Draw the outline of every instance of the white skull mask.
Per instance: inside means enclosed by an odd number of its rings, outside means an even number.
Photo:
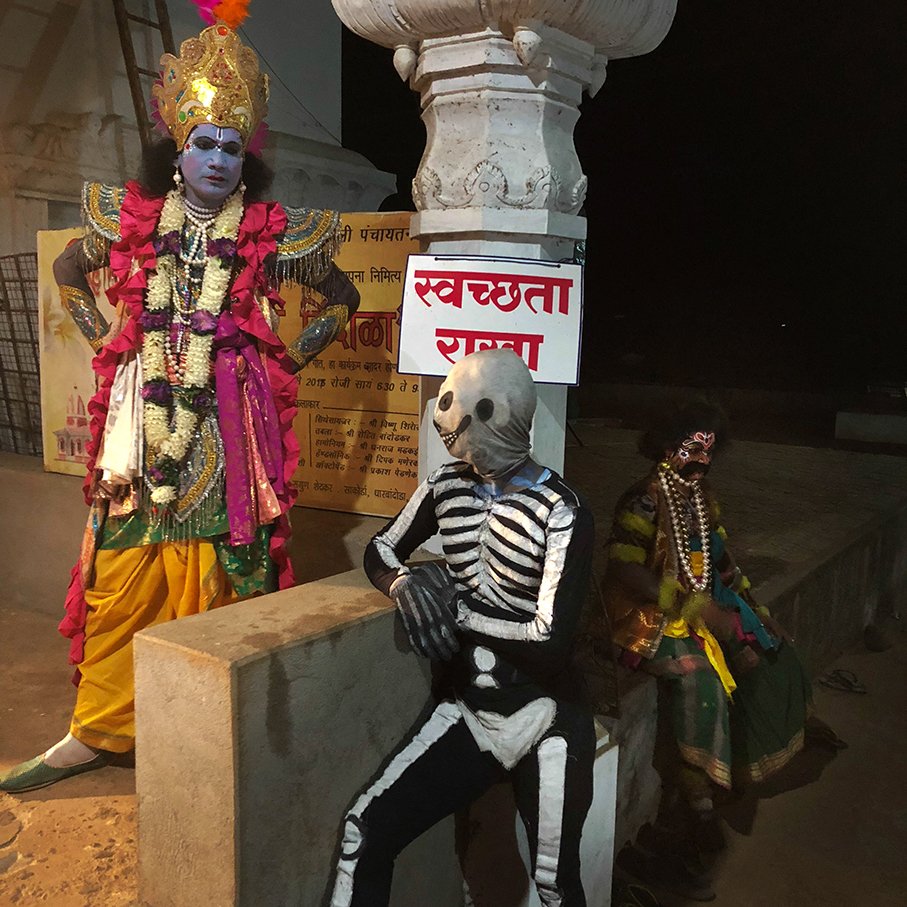
[[[474,352],[456,363],[441,386],[434,413],[434,424],[449,452],[455,457],[470,463],[483,478],[494,478],[504,475],[525,460],[531,450],[530,431],[537,400],[536,389],[529,371],[523,360],[508,348]]]

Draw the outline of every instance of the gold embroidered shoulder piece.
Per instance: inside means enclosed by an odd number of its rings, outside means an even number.
[[[335,211],[303,208],[284,207],[287,218],[287,229],[277,244],[276,278],[278,283],[291,282],[312,286],[320,282],[325,276],[344,239],[344,231],[341,227],[339,214]]]
[[[82,213],[84,229],[83,251],[90,263],[98,267],[104,266],[108,263],[111,244],[120,239],[120,209],[126,194],[126,188],[94,182],[85,182],[82,191]]]

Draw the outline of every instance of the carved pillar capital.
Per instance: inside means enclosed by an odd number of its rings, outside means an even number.
[[[572,136],[583,88],[590,83],[595,49],[589,44],[536,22],[531,29],[521,27],[513,38],[491,28],[465,35],[424,40],[413,82],[421,94],[428,141],[413,187],[413,195],[418,211],[461,211],[465,209],[496,209],[515,213],[542,210],[575,215],[583,203],[587,184],[575,152]]]
[[[528,238],[562,237],[564,246],[585,234],[578,216],[588,186],[574,147],[573,136],[583,92],[596,93],[603,84],[609,59],[647,53],[663,39],[673,18],[677,0],[571,0],[396,0],[332,0],[340,19],[357,34],[394,50],[394,68],[420,95],[428,142],[413,184],[413,196],[418,212],[411,232],[433,247],[437,242],[478,241],[505,234],[522,247]]]
[[[671,26],[678,0],[526,0],[379,0],[331,0],[337,15],[350,30],[372,42],[391,48],[449,35],[466,34],[491,28],[515,38],[521,27],[532,29],[532,23],[540,23],[592,44],[595,49],[611,58],[635,56],[652,51],[661,41]],[[534,39],[530,34],[519,35],[519,43],[530,52]]]

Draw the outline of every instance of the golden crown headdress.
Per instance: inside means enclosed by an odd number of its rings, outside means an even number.
[[[260,72],[257,54],[242,43],[235,31],[222,22],[217,22],[194,37],[182,42],[178,58],[166,52],[161,58],[161,81],[154,85],[152,93],[157,103],[158,114],[179,148],[183,145],[194,127],[204,123],[238,130],[246,147],[266,115],[269,92],[268,75]]]

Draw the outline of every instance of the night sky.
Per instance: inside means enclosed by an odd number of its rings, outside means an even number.
[[[590,184],[585,210],[589,221],[584,329],[583,381],[633,381],[720,386],[859,391],[870,383],[907,380],[907,178],[907,69],[904,65],[907,7],[903,0],[876,0],[871,4],[831,4],[814,0],[764,0],[749,4],[683,1],[664,44],[649,56],[611,62],[607,82],[595,99],[585,99],[576,133],[577,150]],[[344,32],[343,142],[384,170],[397,173],[399,194],[385,208],[412,208],[408,188],[425,144],[417,96],[396,77],[389,52]]]

